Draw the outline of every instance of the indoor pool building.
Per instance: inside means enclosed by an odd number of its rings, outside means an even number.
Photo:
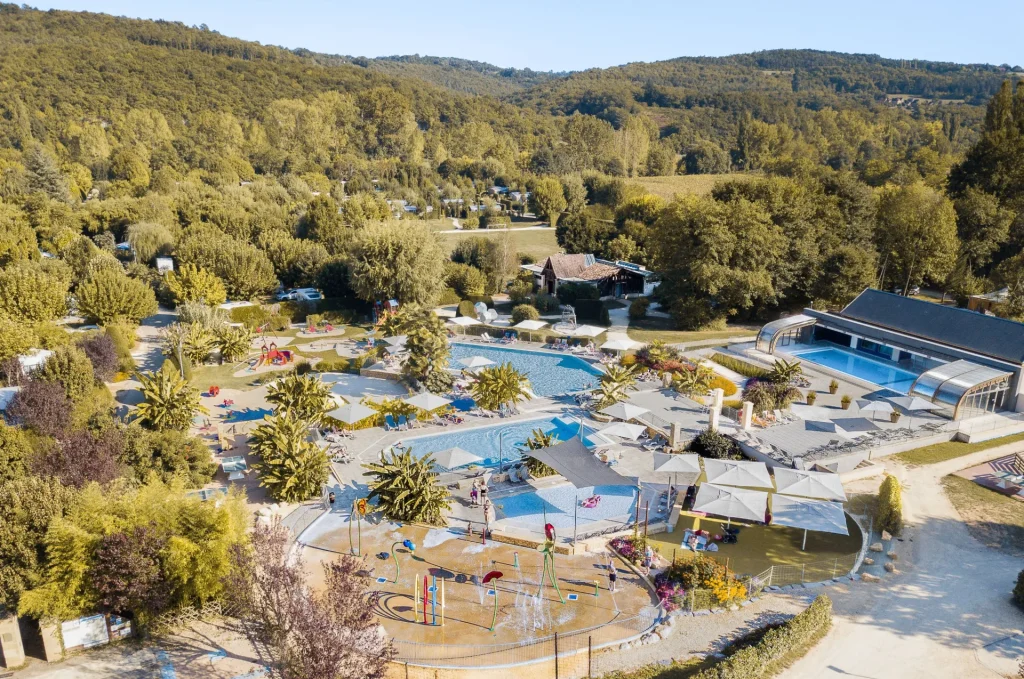
[[[870,289],[866,290],[838,313],[806,309],[801,313],[766,324],[757,335],[756,349],[762,353],[791,357],[886,390],[924,399],[941,408],[935,412],[958,421],[994,412],[1024,410],[1022,371],[1024,364],[1024,324],[963,309]]]

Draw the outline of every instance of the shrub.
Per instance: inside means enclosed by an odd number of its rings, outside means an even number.
[[[34,334],[37,345],[42,348],[51,350],[64,345],[71,343],[72,337],[64,328],[51,322],[44,322],[35,325],[30,334]]]
[[[255,305],[249,306],[235,307],[231,312],[230,316],[232,321],[236,323],[242,323],[246,327],[254,330],[270,320],[270,312],[260,306]]]
[[[559,285],[556,293],[559,300],[564,304],[574,305],[583,300],[598,300],[600,296],[599,290],[595,285],[587,283],[564,283]]]
[[[650,303],[649,299],[645,297],[639,297],[631,302],[628,313],[630,320],[636,320],[641,319],[646,317]]]
[[[346,372],[350,370],[352,363],[348,358],[338,358],[336,359],[325,359],[320,361],[315,364],[314,370],[321,373],[332,372]]]
[[[1022,609],[1024,609],[1024,569],[1018,575],[1016,584],[1013,590],[1012,599],[1015,604]]]
[[[902,488],[900,482],[894,476],[887,474],[879,489],[877,511],[878,529],[886,531],[893,535],[900,535],[903,526],[902,505]]]
[[[118,349],[109,334],[95,333],[79,340],[78,345],[85,353],[92,365],[95,377],[100,381],[109,381],[117,371],[119,363]]]
[[[481,227],[491,229],[500,228],[507,228],[511,226],[511,218],[504,214],[485,214],[481,221]]]
[[[743,376],[751,378],[766,378],[770,371],[766,369],[736,357],[715,352],[711,354],[710,359],[716,363]]]
[[[736,385],[731,381],[720,375],[715,375],[711,380],[709,389],[721,388],[725,397],[731,396],[737,393],[738,389]]]
[[[472,214],[460,220],[460,224],[464,230],[474,230],[480,228],[480,217],[474,214]]]
[[[525,320],[537,320],[539,317],[539,313],[536,308],[528,304],[519,304],[513,308],[511,318],[514,325]]]
[[[156,313],[158,309],[154,291],[144,282],[129,278],[123,271],[106,268],[94,273],[78,287],[77,294],[79,311],[88,318],[94,319],[99,323],[104,324],[123,318],[136,322]]]
[[[476,318],[477,314],[473,302],[469,300],[464,300],[459,303],[457,311],[457,316],[463,316],[472,318]]]
[[[690,442],[689,449],[703,457],[717,459],[734,459],[740,455],[740,448],[733,440],[719,432],[709,429],[702,432]]]
[[[611,324],[608,311],[603,302],[599,300],[579,299],[576,302],[574,307],[578,321],[588,321],[607,326]]]
[[[726,576],[726,569],[724,565],[720,564],[712,558],[699,552],[689,559],[681,559],[671,565],[656,579],[656,583],[662,579],[679,584],[686,590],[705,588],[716,578],[720,578]]]
[[[723,400],[723,407],[731,408],[739,411],[742,407],[742,400],[738,399]]]
[[[509,299],[515,304],[520,304],[529,301],[532,291],[532,284],[526,281],[519,280],[512,283],[508,289]]]
[[[537,295],[534,301],[534,306],[542,313],[549,313],[559,311],[560,304],[557,298],[546,293]]]
[[[43,365],[38,374],[40,380],[61,384],[69,400],[76,401],[84,397],[94,384],[94,373],[92,365],[88,357],[80,348],[71,346],[65,346],[57,348]]]
[[[789,620],[767,631],[757,643],[737,651],[725,660],[694,675],[694,679],[766,679],[775,675],[788,663],[808,650],[813,643],[825,635],[832,623],[832,601],[825,595],[819,595],[809,607]]]
[[[442,306],[456,304],[460,303],[461,297],[456,290],[449,286],[446,286],[442,291],[438,304]]]
[[[268,322],[270,329],[274,331],[281,332],[290,329],[291,324],[291,320],[290,316],[283,314],[276,314],[271,316]]]
[[[130,373],[136,367],[131,352],[136,343],[136,325],[126,322],[119,322],[106,325],[103,330],[113,341],[119,361],[119,370]]]

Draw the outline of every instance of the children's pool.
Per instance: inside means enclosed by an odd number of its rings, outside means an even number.
[[[537,396],[551,396],[596,387],[601,372],[585,361],[575,356],[479,344],[451,343],[450,367],[458,369],[462,367],[459,360],[475,356],[481,356],[493,361],[497,364],[511,363],[515,369],[526,374],[529,378],[532,390]]]
[[[518,450],[532,434],[534,430],[539,429],[546,433],[554,433],[561,442],[577,435],[580,431],[578,421],[547,417],[467,429],[463,426],[452,426],[452,432],[404,439],[403,443],[411,447],[415,457],[420,458],[430,453],[436,453],[456,447],[475,454],[483,458],[482,466],[497,466],[500,458],[506,465],[511,461],[519,460],[521,456]],[[584,442],[595,431],[584,426],[583,430]]]
[[[558,486],[519,494],[494,500],[498,510],[498,517],[515,526],[540,531],[543,527],[545,520],[557,528],[571,530],[574,524],[574,513],[577,527],[600,520],[626,520],[635,512],[636,489],[628,486],[601,486],[576,489],[568,483]],[[579,502],[596,495],[601,498],[594,508],[582,507]]]

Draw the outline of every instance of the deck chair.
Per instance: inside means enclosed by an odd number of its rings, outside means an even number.
[[[481,336],[482,341],[486,343],[494,343],[498,341],[494,338],[492,338],[487,332],[483,332]]]
[[[385,414],[385,429],[389,431],[398,429],[398,424],[396,424],[394,419],[391,414]]]
[[[408,429],[409,425],[407,419],[404,415],[400,415],[398,419],[398,430]]]

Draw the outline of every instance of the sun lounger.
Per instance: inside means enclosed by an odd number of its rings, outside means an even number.
[[[398,429],[398,425],[396,424],[394,419],[391,414],[385,414],[385,429],[389,431]]]
[[[408,429],[409,427],[407,419],[404,415],[400,415],[398,419],[398,429],[401,430]]]
[[[482,341],[486,343],[494,343],[498,341],[497,339],[493,338],[486,332],[485,332],[480,335]]]

